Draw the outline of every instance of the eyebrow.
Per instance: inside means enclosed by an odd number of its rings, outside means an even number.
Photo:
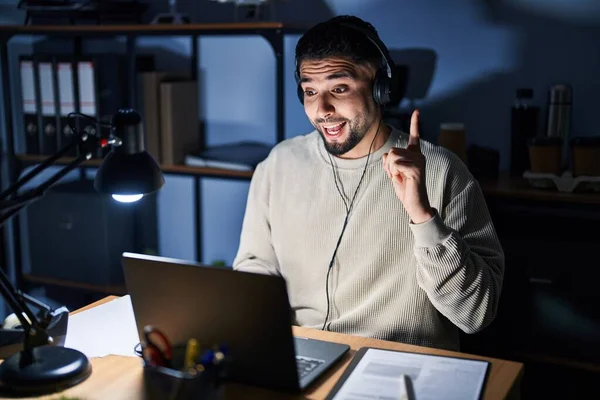
[[[356,79],[356,78],[355,74],[345,71],[341,71],[329,75],[324,79],[328,80],[332,80],[344,78]],[[301,77],[300,83],[311,82],[312,80],[313,79],[307,77],[303,77],[302,79]]]

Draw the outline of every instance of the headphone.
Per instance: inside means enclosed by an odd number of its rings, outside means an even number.
[[[373,85],[373,98],[376,104],[383,106],[387,104],[392,100],[393,94],[393,87],[395,80],[395,64],[391,57],[387,48],[378,37],[368,30],[354,24],[347,22],[341,22],[340,25],[361,33],[377,48],[382,57],[382,65],[377,71]],[[296,62],[295,78],[297,85],[297,94],[301,104],[304,104],[304,92],[301,87],[299,67]]]

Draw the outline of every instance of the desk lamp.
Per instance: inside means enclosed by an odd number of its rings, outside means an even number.
[[[162,172],[152,156],[143,149],[140,114],[131,109],[123,109],[114,114],[110,124],[102,123],[84,114],[76,113],[69,114],[69,121],[74,117],[91,119],[100,126],[111,130],[109,135],[92,135],[78,132],[69,124],[74,137],[70,143],[37,166],[0,194],[0,225],[32,202],[42,197],[46,191],[68,173],[90,158],[96,149],[113,146],[97,171],[94,186],[98,192],[111,194],[116,200],[129,202],[139,200],[143,195],[152,193],[160,189],[164,183]],[[54,340],[47,330],[57,316],[50,314],[50,308],[23,293],[12,285],[4,271],[0,267],[0,292],[15,313],[24,331],[23,349],[5,359],[0,366],[0,391],[16,394],[46,394],[66,389],[87,379],[91,373],[91,364],[87,357],[77,350],[54,345]],[[75,147],[79,148],[80,155],[38,187],[18,194],[19,189],[27,182],[57,161]],[[42,317],[37,317],[26,303],[38,306],[45,311]]]

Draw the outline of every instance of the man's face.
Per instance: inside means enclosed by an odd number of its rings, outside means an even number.
[[[353,154],[352,150],[369,134],[376,120],[376,106],[372,97],[372,86],[374,71],[367,65],[357,65],[348,59],[335,57],[318,60],[303,60],[300,66],[301,86],[304,92],[304,108],[309,119],[324,139],[326,149],[333,155],[355,158],[364,154]]]

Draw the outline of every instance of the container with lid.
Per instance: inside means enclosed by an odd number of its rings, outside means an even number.
[[[600,136],[592,136],[588,137],[580,137],[572,139],[571,144],[572,170],[573,177],[582,176],[600,176]]]
[[[516,100],[511,109],[511,142],[510,165],[510,171],[512,176],[521,176],[529,167],[528,140],[539,135],[539,120],[540,108],[533,103],[533,89],[527,88],[521,88],[516,90]]]
[[[529,140],[530,171],[534,173],[546,173],[558,176],[562,174],[563,167],[562,166],[563,142],[561,138],[555,137],[537,137]]]
[[[448,149],[458,155],[465,164],[467,163],[467,141],[465,124],[461,123],[442,123],[440,126],[440,130],[438,140],[439,145]]]

